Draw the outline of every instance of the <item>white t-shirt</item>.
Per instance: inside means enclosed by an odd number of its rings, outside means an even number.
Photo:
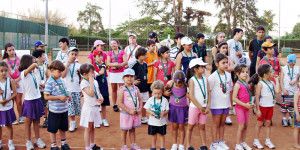
[[[223,83],[223,87],[225,88],[225,84],[226,84],[226,90],[225,95],[222,90],[222,85],[219,77],[217,71],[214,72],[214,73],[209,76],[208,81],[210,86],[211,94],[211,109],[225,109],[229,107],[231,107],[230,98],[230,92],[232,91],[233,83],[231,78],[231,74],[225,71],[225,74],[223,75],[220,74],[221,79]],[[227,79],[226,82],[225,81],[225,79]],[[226,73],[226,78],[225,76]]]
[[[68,58],[69,60],[67,53],[69,52],[67,51],[66,53],[62,53],[62,50],[61,50],[57,53],[56,60],[59,60],[63,62],[64,63],[68,62]]]
[[[269,86],[268,88],[267,84],[262,81],[259,82],[263,85],[262,87],[260,96],[259,105],[263,107],[274,107],[274,105],[275,105],[273,96],[271,92],[273,92],[273,93],[275,97],[275,89],[273,81],[272,82],[271,80],[272,84],[268,84],[273,91],[270,91]]]
[[[207,79],[204,77],[203,76],[205,86],[204,84],[203,86],[203,82],[202,79],[197,78],[199,82],[199,84],[198,83],[194,76],[190,79],[194,82],[194,96],[197,101],[202,107],[206,107],[207,105],[208,96],[207,91],[208,90],[207,87]],[[205,104],[204,102],[204,98],[202,92],[199,85],[200,84],[202,88],[203,92],[207,93],[206,94]],[[190,107],[197,108],[197,107],[191,100]]]
[[[11,96],[12,91],[10,83],[10,78],[7,78],[6,82],[7,82],[6,89],[7,87],[6,92],[6,97],[4,97],[4,99],[9,99]],[[0,104],[0,111],[5,111],[9,110],[13,108],[13,100],[10,101],[4,105]],[[5,85],[6,83],[0,82],[0,84],[1,90],[5,91]],[[0,101],[4,101],[3,100],[3,96],[5,96],[4,92],[3,95],[0,95]]]
[[[78,75],[77,70],[81,69],[80,68],[81,64],[75,62],[75,66],[74,65],[74,63],[69,65],[69,68],[68,66],[66,77],[64,79],[65,82],[67,87],[68,92],[81,92],[79,81],[80,81],[80,77]],[[74,69],[73,76],[73,81],[72,83],[71,73],[73,69],[73,67],[75,67]]]
[[[171,59],[175,59],[176,56],[179,50],[180,49],[176,46],[177,47],[173,47],[170,52],[170,57]]]
[[[154,126],[160,126],[167,125],[167,121],[166,116],[162,117],[164,118],[158,119],[154,117],[156,116],[149,115],[149,120],[148,124]],[[169,105],[168,100],[164,97],[162,95],[162,100],[160,99],[156,99],[156,106],[160,106],[161,111],[165,111],[169,110]],[[148,100],[144,106],[144,108],[148,110],[154,111],[157,109],[153,107],[154,103],[154,96],[152,96],[152,97],[148,99]]]
[[[40,91],[38,85],[37,83],[37,88],[34,82],[34,79],[36,79],[36,75],[35,77],[34,73],[28,73],[25,78],[24,74],[24,70],[23,72],[22,70],[21,75],[22,82],[23,84],[25,97],[23,98],[26,100],[33,100],[37,99],[41,97]]]
[[[37,83],[39,85],[45,84],[46,82],[46,72],[47,68],[46,64],[41,65],[43,66],[39,66],[39,69],[36,69],[35,67],[34,73],[36,77]],[[41,92],[45,91],[43,90],[45,89],[40,89]],[[43,81],[41,77],[41,76],[43,76]]]
[[[137,44],[137,46],[136,44],[134,48],[135,49],[131,49],[131,53],[130,54],[130,49],[131,48],[132,48],[131,45],[129,45],[125,47],[126,54],[129,60],[128,61],[128,67],[130,63],[131,64],[134,63],[137,59],[136,60],[135,54],[138,48],[141,47],[141,46]],[[129,49],[129,46],[131,47],[130,48]]]
[[[242,53],[243,53],[243,49],[242,44],[238,41],[233,40],[235,39],[231,39],[227,41],[228,47],[229,52],[230,50],[230,57],[234,60],[236,65],[239,64],[239,59],[240,59],[236,54],[236,46],[238,47],[238,51]]]
[[[294,80],[297,80],[297,76],[299,72],[299,67],[297,66],[292,67],[294,68],[288,68],[288,66],[287,65],[282,68],[284,75],[283,82],[284,88],[288,91],[290,95],[294,95],[294,94],[297,89],[297,83],[295,83],[295,84],[291,86],[289,83],[290,82]],[[291,77],[289,74],[290,71]],[[282,94],[283,96],[283,91]],[[292,80],[291,79],[292,76]]]
[[[45,58],[46,58],[44,63],[47,65],[49,64],[49,59],[47,54],[45,52]]]
[[[84,88],[89,87],[90,87],[90,85],[89,81],[88,81],[84,79],[83,79],[80,84],[80,87],[82,91],[84,99],[84,102],[83,107],[93,107],[97,105],[100,105],[97,101],[96,95],[93,96],[95,97],[90,97],[88,94],[83,91]],[[96,91],[99,99],[101,96],[98,86],[98,82],[95,80],[94,79],[94,84],[96,88]]]

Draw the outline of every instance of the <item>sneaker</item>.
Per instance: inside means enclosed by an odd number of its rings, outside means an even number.
[[[266,146],[271,149],[275,149],[275,147],[271,141],[270,140],[266,140],[265,143]]]
[[[253,146],[258,149],[263,149],[264,148],[260,143],[259,141],[254,140]]]
[[[121,149],[122,150],[129,150],[127,146],[128,145],[123,145]]]
[[[134,143],[135,144],[131,144],[131,150],[141,150],[141,148],[139,146]]]
[[[197,149],[199,150],[208,150],[208,147],[206,146],[201,146],[201,147]]]
[[[39,148],[46,148],[46,144],[39,138],[39,139],[35,141],[34,146],[38,147]]]
[[[61,146],[61,150],[71,150],[71,149],[68,144],[65,144]]]
[[[178,149],[178,145],[177,144],[173,144],[171,150],[177,150]]]
[[[9,150],[15,150],[15,147],[13,143],[9,144],[8,145]],[[1,145],[0,148],[1,150]]]
[[[219,143],[215,142],[214,144],[213,142],[210,146],[210,150],[223,150],[223,148],[220,144],[219,146]]]
[[[219,146],[223,148],[225,150],[229,150],[229,148],[225,143],[225,141],[219,141]]]
[[[240,144],[236,144],[235,150],[244,150],[244,149]]]
[[[104,127],[109,127],[109,124],[107,120],[105,119],[103,119],[102,122]]]
[[[118,106],[116,105],[114,105],[113,108],[115,112],[118,112],[119,110]]]
[[[292,126],[292,119],[290,117],[288,120],[288,125],[291,126]]]
[[[225,122],[226,125],[232,125],[231,117],[229,116],[227,116]]]
[[[144,124],[148,124],[148,119],[145,117],[144,117],[141,119],[141,123]]]
[[[57,147],[51,147],[51,150],[60,150],[59,147],[55,146]]]
[[[24,123],[25,121],[23,117],[19,117],[19,123]]]
[[[187,148],[189,149],[187,150],[196,150],[191,146]]]
[[[26,149],[29,150],[34,150],[34,146],[33,146],[31,141],[27,141],[26,144]]]
[[[252,148],[244,142],[243,141],[240,145],[246,150],[252,150]]]
[[[178,150],[185,150],[184,145],[181,145],[180,143]]]
[[[288,122],[287,119],[282,119],[282,125],[283,127],[287,127],[288,126]]]
[[[76,122],[71,121],[70,124],[69,130],[70,132],[74,132],[76,128]]]
[[[43,128],[47,128],[48,126],[48,119],[44,120],[44,122],[42,126]]]
[[[94,145],[91,149],[92,150],[102,150],[104,149],[100,147],[95,144]]]
[[[94,126],[97,128],[100,128],[102,126],[99,124]]]
[[[16,120],[11,124],[15,125],[19,124],[18,120]]]

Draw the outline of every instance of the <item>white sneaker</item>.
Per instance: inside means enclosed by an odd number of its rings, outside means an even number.
[[[225,122],[226,125],[232,125],[231,117],[229,116],[227,116]]]
[[[23,117],[19,117],[19,123],[24,123],[25,121]]]
[[[272,140],[267,140],[266,138],[265,144],[268,148],[273,149],[275,149],[275,145],[270,141]]]
[[[76,122],[71,121],[70,124],[69,130],[70,132],[74,132],[76,128]]]
[[[225,150],[229,150],[229,148],[225,143],[225,141],[219,141],[219,146],[220,146]]]
[[[246,150],[252,150],[252,148],[244,142],[243,141],[240,145]]]
[[[236,144],[235,150],[244,150],[244,149],[240,144]]]
[[[97,128],[100,128],[102,126],[99,124],[94,126]]]
[[[16,120],[11,124],[16,125],[19,123],[18,120]]]
[[[260,143],[259,141],[254,140],[253,146],[258,149],[263,149],[264,148]]]
[[[143,124],[147,124],[148,123],[148,119],[145,117],[144,116],[141,120],[142,125]]]
[[[27,141],[26,144],[26,150],[34,150],[34,146],[33,146],[31,141]]]
[[[178,150],[185,150],[184,145],[181,145],[180,143]]]
[[[217,143],[212,143],[210,146],[210,150],[223,150],[223,148],[220,144],[219,146],[219,143],[215,142]]]
[[[36,140],[34,145],[39,148],[46,148],[46,144],[39,138],[40,139]]]
[[[104,126],[105,127],[109,127],[109,124],[107,120],[105,119],[103,119],[102,122]]]
[[[178,149],[178,145],[177,144],[173,144],[171,150],[177,150]]]
[[[9,150],[15,150],[15,147],[13,143],[9,144],[8,145]],[[0,148],[1,150],[1,145]]]

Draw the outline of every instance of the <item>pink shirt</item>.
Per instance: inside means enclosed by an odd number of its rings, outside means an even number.
[[[95,61],[93,57],[93,53],[90,53],[88,57],[90,60],[91,58],[93,65],[95,62]],[[103,62],[105,62],[107,58],[107,54],[105,53],[103,53]]]
[[[9,61],[7,57],[6,60],[9,67],[9,75],[10,75],[12,79],[17,79],[21,74],[21,73],[18,69],[18,68],[20,64],[20,59],[16,56],[17,59],[15,60],[11,60]],[[12,69],[13,64],[14,66],[15,61],[17,61],[15,66],[14,69],[13,71]]]
[[[121,50],[120,49],[119,55],[117,54],[113,54],[113,51],[109,51],[107,54],[107,56],[110,56],[111,60],[110,64],[111,63],[116,63],[116,57],[118,57],[117,59],[117,63],[123,63],[123,55],[125,55],[125,51]],[[125,67],[119,68],[121,69],[112,70],[110,66],[109,68],[109,72],[118,73],[123,72],[125,69]]]
[[[123,99],[123,103],[128,109],[133,110],[135,109],[135,102],[138,110],[139,106],[139,104],[137,92],[137,87],[133,85],[130,89],[129,89],[134,99],[133,101],[132,98],[129,93],[125,86],[119,87],[122,89],[123,89],[124,92],[123,97],[124,95]]]
[[[158,69],[157,70],[156,79],[159,80],[163,81],[165,85],[166,85],[169,80],[165,81],[164,80],[165,75],[164,72],[163,67],[161,61],[157,61],[154,63],[154,67]],[[164,63],[164,69],[167,69],[167,75],[171,75],[172,71],[172,68],[176,67],[175,66],[174,62],[170,60],[168,60],[168,70],[167,67],[167,63]]]
[[[249,85],[247,85],[248,89],[241,83],[238,81],[235,83],[240,85],[240,88],[238,92],[237,96],[240,101],[244,103],[248,103],[250,102],[250,98],[248,88],[250,91],[250,89]],[[245,107],[238,104],[236,104],[236,108],[239,108],[246,109]]]

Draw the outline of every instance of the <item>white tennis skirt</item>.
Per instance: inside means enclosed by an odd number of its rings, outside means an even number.
[[[17,83],[19,86],[19,88],[16,88],[16,92],[19,93],[24,93],[24,89],[22,81],[22,79],[18,82]]]
[[[94,123],[94,127],[101,124],[102,122],[102,121],[99,109],[99,108],[95,106],[93,107],[83,107],[82,110],[80,118],[80,126],[88,128],[89,126],[89,122],[93,122]]]
[[[109,83],[124,83],[124,82],[123,78],[122,80],[123,72],[118,73],[114,73],[110,72],[108,76],[109,78]]]

